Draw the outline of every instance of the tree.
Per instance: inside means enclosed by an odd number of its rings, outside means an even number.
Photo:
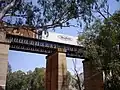
[[[25,74],[25,73],[19,70],[19,71],[11,73],[9,75],[7,79],[7,81],[6,90],[25,90],[26,88]]]
[[[9,63],[8,61],[8,67],[7,71],[8,73],[12,72],[12,69],[10,64]]]
[[[72,76],[70,72],[68,71],[67,70],[66,79],[67,77],[66,81],[68,90],[69,90],[69,86],[71,85]]]
[[[31,85],[31,89],[29,90],[45,90],[45,73],[44,68],[35,68],[34,72],[32,74]]]
[[[73,70],[73,74],[72,76],[70,72],[67,72],[67,78],[68,86],[68,90],[84,90],[84,84],[83,86],[84,82],[84,77],[83,73],[80,72],[81,67],[77,67],[78,64],[76,59],[71,61],[73,61],[73,65],[72,72]]]
[[[87,59],[88,58],[89,58],[93,65],[93,68],[97,68],[97,70],[104,73],[104,80],[105,90],[119,90],[120,88],[120,59],[120,47],[119,49],[120,42],[119,37],[120,39],[120,12],[118,11],[112,16],[104,20],[104,22],[99,21],[101,20],[96,20],[94,24],[90,27],[85,30],[82,37],[84,36],[85,40],[84,44],[86,49],[85,55]]]
[[[73,81],[72,82],[73,86],[77,89],[75,90],[83,90],[84,89],[84,85],[82,84],[84,84],[83,73],[80,72],[80,68],[77,67],[77,60],[75,60],[77,59],[73,60],[73,66],[74,76],[72,76]]]
[[[44,73],[44,68],[34,68],[36,69],[32,72],[33,71],[28,71],[27,74],[19,70],[20,71],[13,72],[9,72],[7,76],[7,81],[6,90],[45,90],[45,81],[44,83],[45,76],[44,78],[45,71]]]
[[[10,87],[9,83],[10,85],[9,80],[8,78],[11,76],[12,71],[11,66],[8,61],[8,65],[7,74],[6,86],[6,90],[8,90],[8,87]]]
[[[45,31],[51,28],[62,27],[60,28],[64,27],[77,26],[70,23],[71,20],[76,19],[80,27],[82,19],[87,24],[91,22],[94,17],[93,14],[94,11],[98,12],[102,15],[103,15],[100,10],[104,8],[104,11],[106,11],[107,4],[107,0],[71,0],[37,0],[37,2],[35,5],[32,1],[20,0],[0,0],[1,7],[0,8],[0,20],[5,21],[11,26],[11,25],[15,25],[19,27],[20,26],[28,26],[33,28],[34,29],[41,29]]]

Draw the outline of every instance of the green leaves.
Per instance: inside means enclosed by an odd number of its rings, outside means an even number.
[[[44,68],[36,68],[33,72],[31,71],[27,71],[29,72],[25,73],[19,70],[20,71],[13,72],[9,72],[7,76],[7,81],[6,90],[27,90],[25,89],[32,90],[45,90],[45,80],[44,82],[45,75],[44,77],[45,73]]]
[[[19,26],[21,25],[25,25],[39,28],[43,29],[45,26],[46,28],[47,29],[59,27],[66,27],[75,26],[73,25],[69,25],[65,23],[67,23],[74,19],[79,20],[78,22],[82,21],[83,20],[87,24],[91,22],[93,17],[93,11],[92,13],[93,7],[94,7],[96,2],[99,4],[101,4],[101,1],[97,0],[37,0],[37,2],[36,2],[33,0],[32,1],[26,0],[16,0],[16,3],[14,7],[12,7],[5,13],[4,18],[7,18],[2,20],[11,21],[11,24],[15,24],[17,23],[14,21],[18,20],[17,22],[19,22],[19,20],[22,20],[22,24],[21,22]],[[7,3],[7,1],[2,0],[5,1],[0,3],[2,4],[6,4],[6,6],[11,2]],[[7,19],[11,19],[7,17],[9,16],[8,15],[13,18],[14,16],[14,20],[5,20]],[[105,5],[106,1],[107,0],[102,0]],[[0,10],[4,9],[5,8],[1,8]]]
[[[8,73],[7,80],[6,90],[25,90],[26,86],[25,85],[25,76],[24,78],[25,74],[25,73],[19,70],[19,71],[11,73]]]
[[[120,90],[117,88],[120,88],[120,79],[119,81],[120,73],[120,53],[119,49],[120,41],[119,39],[120,35],[120,15],[119,10],[118,12],[114,14],[114,15],[109,18],[108,18],[101,23],[100,21],[96,21],[93,25],[88,28],[86,28],[83,35],[84,35],[85,39],[86,53],[86,58],[89,58],[91,61],[94,67],[98,69],[96,70],[103,70],[101,71],[105,72],[105,90]]]

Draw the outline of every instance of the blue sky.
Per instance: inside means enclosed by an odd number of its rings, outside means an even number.
[[[20,70],[22,70],[26,72],[26,71],[30,70],[34,70],[35,67],[46,67],[46,56],[41,54],[29,53],[22,52],[18,51],[14,51],[10,50],[9,51],[8,59],[10,64],[11,64],[12,68],[13,71]],[[55,32],[59,33],[66,34],[74,36],[77,36],[78,35],[78,31],[80,31],[80,29],[72,27],[70,28],[62,28],[64,29],[57,28]],[[118,3],[115,2],[115,0],[109,0],[110,8],[110,12],[113,13],[116,9],[120,9],[120,2]],[[73,66],[72,61],[74,58],[67,58],[67,66],[68,70],[72,72],[73,74],[72,70]],[[77,59],[77,68],[78,68],[81,73],[83,69],[82,63],[82,60],[81,59]]]

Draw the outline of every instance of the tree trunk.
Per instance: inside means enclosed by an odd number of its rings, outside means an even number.
[[[0,13],[0,20],[2,20],[6,13],[14,6],[17,1],[18,0],[14,0],[4,8],[3,9]]]

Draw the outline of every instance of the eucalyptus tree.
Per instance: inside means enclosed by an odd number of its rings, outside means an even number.
[[[102,13],[101,9],[105,9],[103,10],[106,11],[108,7],[107,0],[37,0],[37,2],[36,2],[33,0],[0,0],[0,21],[5,21],[8,23],[6,24],[12,25],[23,26],[27,26],[31,27],[35,29],[41,29],[46,31],[47,30],[51,28],[61,27],[68,27],[72,26],[76,27],[77,26],[81,26],[82,24],[82,19],[88,25],[93,19],[94,18],[95,18],[93,14],[95,12],[97,12],[105,17],[105,15],[106,14]],[[71,23],[71,19],[72,21],[74,18],[77,22],[77,25]]]
[[[110,17],[104,20],[104,22],[99,21],[101,20],[96,20],[94,24],[88,28],[87,27],[82,35],[82,38],[85,38],[85,40],[84,44],[86,49],[85,53],[85,57],[90,59],[91,62],[93,66],[93,68],[95,67],[98,71],[103,72],[104,80],[105,90],[119,90],[120,88],[120,39],[119,41],[120,35],[120,11],[118,11]],[[81,39],[81,36],[80,37]]]

